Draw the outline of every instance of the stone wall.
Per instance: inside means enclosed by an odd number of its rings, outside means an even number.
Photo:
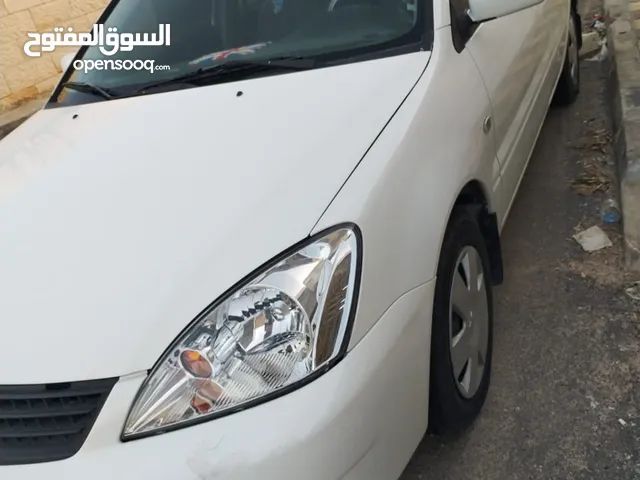
[[[27,57],[23,50],[24,44],[28,41],[27,32],[52,32],[54,27],[71,27],[77,32],[89,32],[109,0],[0,0],[0,112],[12,109],[25,101],[50,92],[57,82],[61,73],[60,60],[66,54],[74,51],[76,47],[58,47],[54,52],[44,53],[38,58]]]

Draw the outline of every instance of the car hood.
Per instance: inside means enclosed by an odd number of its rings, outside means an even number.
[[[117,376],[148,369],[189,322],[227,289],[277,254],[306,237],[362,157],[413,87],[426,65],[429,54],[417,53],[372,61],[128,99],[40,111],[0,143],[0,384],[52,383]]]

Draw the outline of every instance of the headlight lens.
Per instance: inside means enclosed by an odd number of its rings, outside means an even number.
[[[166,353],[141,388],[125,424],[123,440],[188,425],[250,406],[310,380],[332,365],[340,356],[346,346],[348,330],[358,275],[358,239],[354,228],[343,227],[321,236],[279,261],[205,312]]]

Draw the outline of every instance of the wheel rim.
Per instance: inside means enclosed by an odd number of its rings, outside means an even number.
[[[489,310],[483,265],[480,256],[475,248],[467,246],[461,252],[456,263],[451,287],[449,320],[451,361],[455,383],[461,395],[468,399],[473,397],[477,391],[482,380],[485,368],[489,336]]]
[[[574,19],[572,14],[570,18],[568,46],[568,50],[569,64],[571,77],[574,83],[577,84],[578,78],[578,70],[579,66],[578,59],[579,55],[577,34]]]

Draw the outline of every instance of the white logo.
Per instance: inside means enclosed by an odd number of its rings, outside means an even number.
[[[113,70],[117,71],[122,70],[129,71],[134,70],[138,71],[145,70],[151,73],[155,73],[157,71],[166,71],[170,70],[170,65],[156,65],[154,60],[119,60],[108,59],[106,60],[75,60],[72,65],[75,70],[82,71],[86,74],[93,70]]]
[[[107,56],[111,56],[120,51],[132,51],[135,46],[170,46],[170,24],[159,24],[159,34],[119,33],[116,27],[108,27],[106,35],[104,24],[95,24],[91,33],[75,33],[72,28],[68,28],[66,34],[64,28],[58,27],[54,28],[54,33],[28,33],[27,37],[33,38],[24,45],[24,53],[30,57],[40,57],[43,52],[53,52],[57,46],[99,46],[100,51]],[[31,47],[41,45],[40,51],[32,51]]]

